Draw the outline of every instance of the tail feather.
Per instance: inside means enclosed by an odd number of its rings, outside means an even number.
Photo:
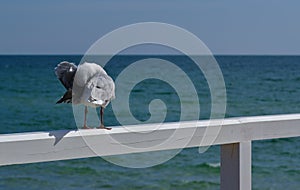
[[[72,91],[70,88],[69,90],[65,92],[65,93],[56,103],[56,104],[63,103],[72,103]]]

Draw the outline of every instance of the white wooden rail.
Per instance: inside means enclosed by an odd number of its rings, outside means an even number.
[[[207,128],[209,121],[189,121],[180,123],[180,128],[178,128],[178,123],[163,123],[157,130],[153,131],[157,124],[151,124],[135,126],[129,126],[115,127],[111,131],[95,129],[71,131],[66,130],[45,132],[6,134],[0,135],[0,165],[20,164],[70,159],[123,154],[132,153],[145,152],[144,146],[154,145],[146,151],[153,151],[174,149],[199,146]],[[218,135],[215,139],[212,145],[221,145],[221,189],[231,189],[229,190],[241,189],[246,190],[251,189],[251,141],[268,139],[294,137],[300,136],[300,114],[291,114],[287,115],[259,116],[250,117],[228,118],[224,120]],[[170,140],[170,134],[180,131],[175,137]],[[171,141],[164,146],[153,146],[167,141]],[[93,150],[85,143],[93,146]],[[126,146],[134,146],[134,148],[126,148]],[[119,143],[121,144],[116,143],[116,138]],[[134,132],[130,130],[134,128]]]

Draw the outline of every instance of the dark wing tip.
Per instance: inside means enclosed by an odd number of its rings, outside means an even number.
[[[65,93],[56,103],[56,104],[63,103],[72,103],[72,90],[69,89],[66,93],[65,91]]]

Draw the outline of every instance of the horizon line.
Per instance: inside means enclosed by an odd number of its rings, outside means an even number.
[[[49,53],[41,54],[43,53],[31,54],[28,53],[24,54],[0,54],[0,56],[85,56],[112,56],[108,54],[106,55],[97,55],[89,54],[91,55],[79,54],[63,54],[57,53],[59,54],[47,54]],[[214,56],[300,56],[300,54],[211,54]],[[139,53],[135,54],[117,54],[113,56],[183,56],[186,54],[152,54],[146,53],[144,54]],[[188,56],[200,56],[198,55],[185,55]],[[200,55],[203,56],[208,56],[206,55]]]

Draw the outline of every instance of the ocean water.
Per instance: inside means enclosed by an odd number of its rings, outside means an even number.
[[[4,166],[0,167],[0,189],[159,189],[219,189],[220,155],[218,146],[213,146],[203,154],[199,154],[197,148],[185,149],[175,157],[165,163],[153,167],[142,169],[125,168],[110,163],[100,158],[92,158],[21,165]],[[66,60],[72,62],[79,63],[83,56],[63,56],[0,56],[0,134],[35,131],[44,131],[66,129],[77,129],[71,105],[56,105],[55,103],[65,90],[56,78],[53,70],[57,63]],[[222,71],[226,85],[227,101],[226,117],[297,113],[300,113],[300,56],[217,56],[216,58]],[[279,139],[253,142],[253,175],[252,179],[253,189],[300,189],[300,138],[299,138]],[[136,84],[129,99],[133,114],[138,120],[145,121],[150,118],[148,106],[151,100],[158,98],[165,102],[167,107],[165,122],[180,120],[180,109],[179,98],[175,89],[171,86],[158,80],[152,79]],[[117,56],[112,58],[105,68],[114,79],[128,65],[138,60],[146,58],[157,58],[167,60],[179,66],[193,78],[199,77],[195,85],[200,98],[201,112],[199,119],[209,119],[210,107],[210,98],[208,85],[203,76],[196,72],[191,60],[183,56]],[[105,122],[107,126],[116,126],[120,124],[109,106],[105,111]]]

